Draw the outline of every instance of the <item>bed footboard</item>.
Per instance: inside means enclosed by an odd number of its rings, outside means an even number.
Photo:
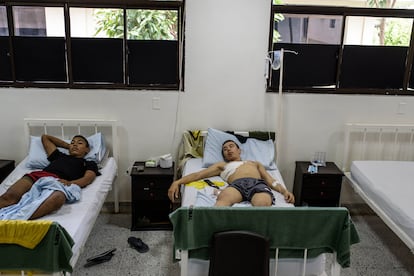
[[[242,230],[254,232],[269,238],[272,259],[297,258],[315,258],[323,253],[334,253],[337,265],[332,268],[332,272],[339,273],[341,267],[348,267],[350,263],[350,246],[360,241],[355,228],[349,216],[348,209],[339,207],[335,208],[304,207],[288,208],[246,207],[241,208],[231,207],[200,207],[194,208],[180,207],[169,216],[173,224],[174,244],[174,253],[181,250],[181,259],[182,275],[185,275],[189,257],[208,261],[209,253],[210,239],[215,232],[234,230]]]

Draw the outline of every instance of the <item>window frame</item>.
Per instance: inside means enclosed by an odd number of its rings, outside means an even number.
[[[414,96],[414,88],[409,88],[410,82],[410,78],[413,79],[414,70],[413,66],[414,50],[414,21],[411,31],[410,43],[407,48],[407,55],[403,79],[402,89],[388,88],[343,88],[339,87],[339,83],[344,49],[344,39],[347,17],[355,16],[374,17],[384,17],[405,18],[414,19],[414,10],[406,9],[363,8],[350,7],[328,6],[289,5],[278,5],[272,4],[270,16],[269,33],[269,42],[268,49],[269,53],[273,51],[274,44],[273,42],[274,20],[275,14],[296,14],[319,15],[327,15],[342,16],[343,20],[339,50],[337,61],[336,72],[335,87],[326,88],[316,87],[307,87],[283,88],[283,92],[294,93],[310,93],[333,94],[366,94],[389,95],[407,95]],[[278,92],[278,87],[271,87],[271,77],[267,81],[267,87],[266,92]],[[279,71],[270,72],[271,68],[269,68],[269,76]]]
[[[185,0],[158,1],[152,0],[125,0],[121,1],[109,0],[85,0],[64,0],[26,1],[22,0],[6,1],[0,0],[0,5],[5,6],[7,14],[8,34],[11,77],[12,81],[6,81],[0,80],[0,87],[10,87],[21,88],[25,87],[48,88],[94,89],[114,89],[137,90],[165,90],[184,91],[184,18]],[[177,69],[177,83],[171,84],[134,84],[128,83],[128,66],[127,35],[126,20],[124,20],[123,51],[123,83],[110,83],[86,82],[78,83],[74,82],[74,74],[72,70],[72,58],[71,39],[76,37],[71,37],[70,30],[70,17],[69,12],[70,8],[112,8],[123,9],[125,17],[127,9],[177,10]],[[12,10],[13,6],[31,6],[54,7],[60,7],[64,9],[65,41],[66,49],[65,54],[66,58],[67,78],[67,82],[62,82],[44,81],[40,82],[34,81],[22,81],[16,79],[16,67],[14,54],[13,39],[15,36]]]

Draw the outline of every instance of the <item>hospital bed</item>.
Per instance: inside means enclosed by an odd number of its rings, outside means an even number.
[[[232,230],[244,230],[260,234],[270,239],[271,257],[269,268],[271,275],[339,275],[341,266],[349,267],[350,245],[360,241],[350,218],[347,209],[341,208],[294,207],[294,205],[286,202],[281,194],[274,192],[276,200],[273,207],[251,207],[250,202],[242,202],[229,207],[213,207],[216,199],[215,191],[217,187],[212,187],[202,181],[197,181],[182,186],[182,206],[169,215],[173,225],[175,259],[181,263],[181,275],[208,275],[209,259],[209,248],[212,235],[217,232]],[[239,143],[242,150],[242,160],[253,160],[260,161],[274,178],[284,185],[283,179],[274,161],[275,154],[274,143],[271,138],[275,134],[264,135],[260,134],[261,139],[247,138],[252,132],[238,132],[230,133],[210,128],[195,135],[191,131],[184,133],[182,146],[179,150],[179,159],[185,158],[185,162],[178,161],[183,167],[178,169],[184,175],[195,172],[221,160],[221,147],[223,142],[229,139],[233,140],[241,139],[245,143]],[[211,182],[223,190],[227,185],[219,176],[210,178]]]
[[[25,227],[33,227],[36,222],[47,220],[53,222],[46,235],[35,248],[29,249],[16,244],[4,243],[0,244],[0,275],[28,275],[69,275],[77,262],[109,191],[113,190],[115,201],[114,210],[118,213],[118,193],[116,184],[118,151],[116,120],[64,119],[24,119],[25,128],[29,145],[28,155],[18,164],[14,170],[0,185],[0,194],[4,193],[7,188],[26,173],[41,168],[45,161],[46,155],[42,149],[40,138],[41,134],[45,133],[56,136],[68,141],[76,134],[81,134],[88,138],[91,148],[87,156],[88,159],[96,160],[101,175],[96,177],[92,183],[81,190],[81,199],[74,203],[64,205],[57,211],[33,221],[25,221]],[[0,221],[1,228],[5,225]]]
[[[414,191],[413,181],[414,177],[414,124],[380,124],[358,123],[347,123],[345,131],[343,170],[353,188],[362,198],[408,247],[414,253],[414,202],[412,198]]]

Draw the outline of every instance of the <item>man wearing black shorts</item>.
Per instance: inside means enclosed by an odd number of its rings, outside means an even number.
[[[57,178],[63,185],[68,185],[75,184],[82,188],[92,183],[96,176],[100,174],[97,165],[94,161],[88,161],[84,159],[89,151],[89,144],[86,138],[80,135],[74,136],[70,144],[56,137],[48,135],[42,135],[42,143],[47,155],[50,164],[42,170],[29,173],[25,175],[11,186],[4,194],[0,196],[0,209],[4,207],[18,203],[24,194],[30,190],[34,182],[43,177],[50,176]],[[65,203],[66,198],[63,192],[59,191],[54,191],[39,207],[32,215],[29,219],[36,219],[59,209]],[[58,147],[68,149],[70,154],[62,153],[57,149]]]
[[[185,176],[173,182],[169,188],[168,195],[171,201],[178,197],[179,191],[179,186],[185,184],[202,179],[214,176],[220,176],[229,183],[229,186],[219,193],[215,206],[230,206],[241,201],[246,200],[250,201],[253,206],[271,206],[274,201],[274,197],[271,189],[272,189],[282,194],[288,203],[294,203],[294,195],[286,189],[269,174],[261,163],[254,161],[241,161],[241,150],[237,144],[231,140],[223,142],[222,149],[222,153],[225,161],[214,164],[208,168]]]

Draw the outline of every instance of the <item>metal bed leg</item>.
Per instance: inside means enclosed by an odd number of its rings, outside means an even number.
[[[279,252],[279,248],[276,248],[275,255],[275,261],[274,272],[274,276],[277,276],[278,268],[278,263],[279,257],[278,259]]]
[[[181,262],[180,260],[181,266],[181,276],[188,276],[188,250],[181,250]]]
[[[114,186],[114,211],[115,213],[119,213],[119,198],[118,191],[119,193],[118,188],[117,179],[115,179],[113,184]]]
[[[340,272],[341,268],[338,262],[337,261],[337,254],[335,251],[333,254],[333,259],[334,259],[333,263],[331,267],[331,275],[334,276],[340,276]]]
[[[306,271],[307,257],[307,248],[305,248],[304,251],[303,265],[303,269],[302,276],[305,276],[306,275]]]

